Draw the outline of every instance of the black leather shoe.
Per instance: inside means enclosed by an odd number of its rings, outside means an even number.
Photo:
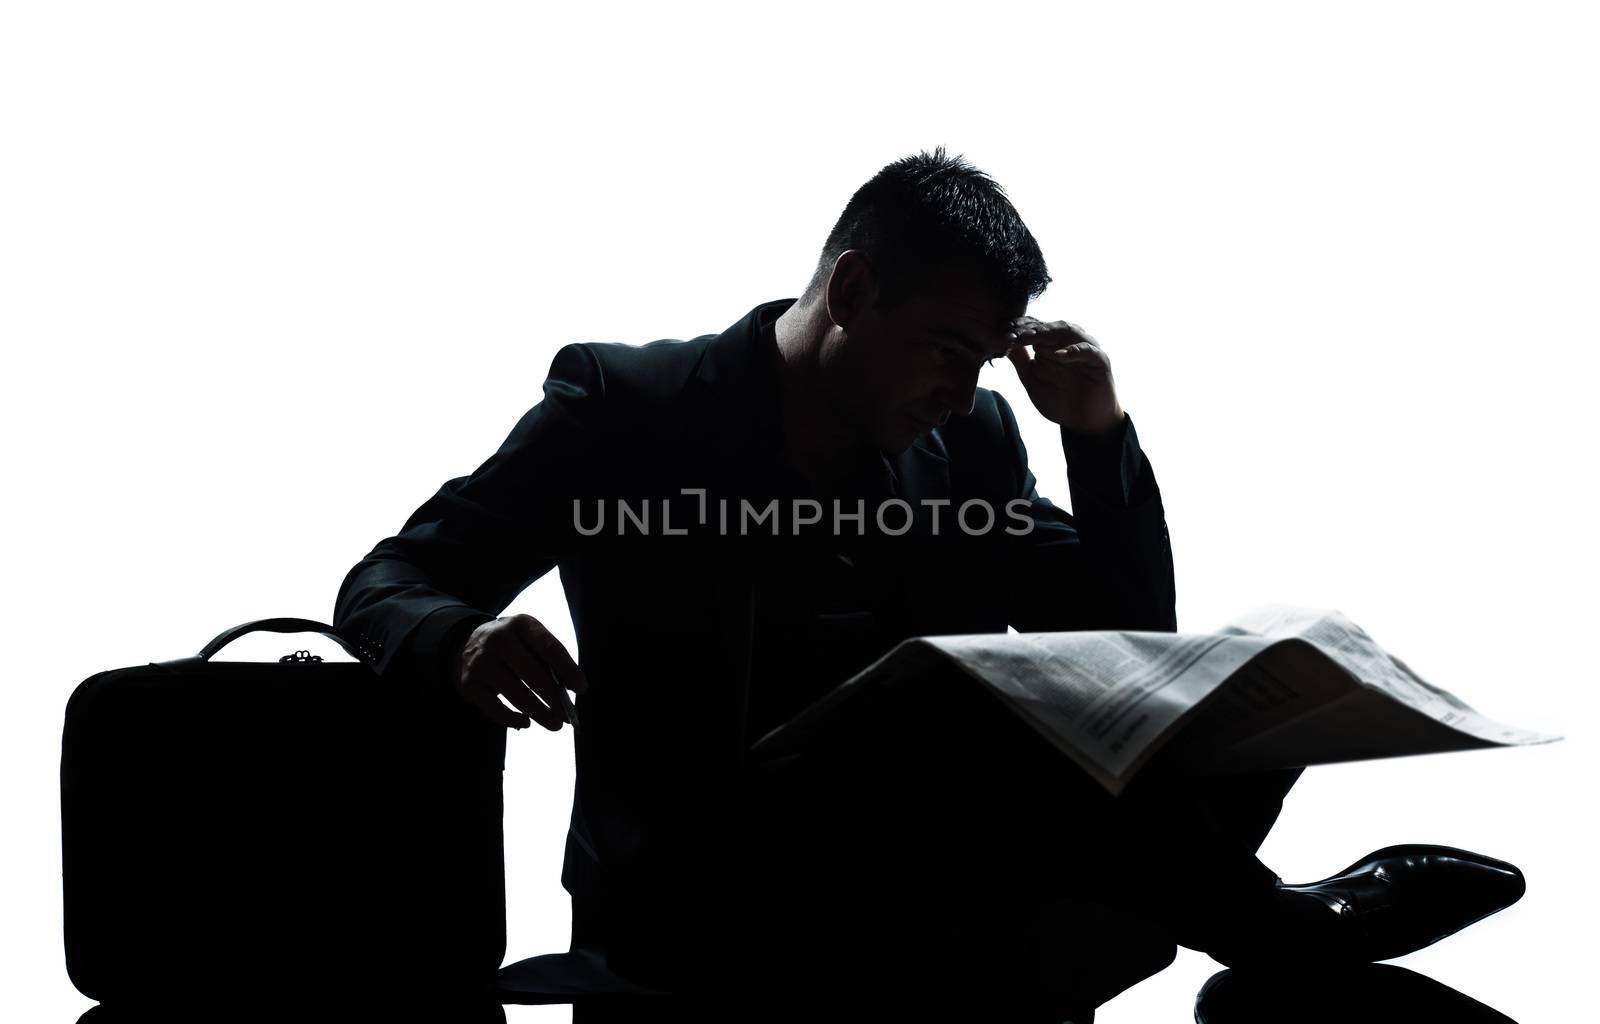
[[[1336,967],[1321,971],[1227,970],[1213,976],[1199,991],[1194,1010],[1196,1024],[1349,1024],[1396,1021],[1436,1024],[1516,1024],[1510,1017],[1435,980],[1394,965],[1362,964]]]
[[[1312,883],[1294,885],[1278,884],[1265,910],[1242,921],[1206,952],[1229,967],[1277,964],[1348,964],[1387,960],[1421,949],[1517,901],[1526,890],[1523,875],[1514,865],[1459,849],[1428,845],[1400,845],[1377,850],[1334,876]]]

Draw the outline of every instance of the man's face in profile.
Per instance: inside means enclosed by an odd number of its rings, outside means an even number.
[[[1025,313],[1025,307],[1007,308],[975,284],[973,276],[951,268],[937,274],[933,286],[907,297],[887,311],[863,308],[850,318],[836,344],[824,352],[823,363],[825,385],[842,418],[858,426],[864,436],[883,453],[896,454],[953,416],[971,413],[979,372],[988,360],[1003,357],[1010,341],[1005,336],[1010,320]]]

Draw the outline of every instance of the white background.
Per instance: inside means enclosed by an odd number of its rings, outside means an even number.
[[[589,5],[577,16],[530,4],[8,4],[0,24],[0,311],[4,340],[6,607],[4,1017],[68,1022],[90,1004],[69,987],[61,950],[57,773],[63,705],[75,684],[99,670],[181,656],[236,622],[286,614],[328,621],[343,574],[446,479],[473,471],[535,400],[554,350],[572,340],[644,341],[719,332],[761,301],[799,294],[826,233],[853,190],[886,162],[942,142],[1000,180],[1041,243],[1056,282],[1029,312],[1081,324],[1104,345],[1162,487],[1176,554],[1180,626],[1202,630],[1267,600],[1340,608],[1427,677],[1496,719],[1569,737],[1553,746],[1312,769],[1293,794],[1263,856],[1287,881],[1315,880],[1391,842],[1446,842],[1512,860],[1528,872],[1523,903],[1402,962],[1528,1021],[1575,1020],[1590,1008],[1595,670],[1588,662],[1596,570],[1592,467],[1596,259],[1595,16],[1582,4],[851,4],[790,5]],[[570,911],[557,877],[572,777],[570,736],[533,730],[511,736],[506,779],[510,960],[566,947]],[[1105,1006],[1101,1023],[1181,1021],[1214,963],[1186,950],[1172,968]],[[1003,361],[983,375],[1017,407],[1043,493],[1065,500],[1064,464],[1054,436]],[[512,604],[571,637],[554,573]],[[297,646],[335,654],[322,638],[256,636],[225,655],[271,660]],[[511,1008],[511,1021],[567,1019],[569,1009]]]

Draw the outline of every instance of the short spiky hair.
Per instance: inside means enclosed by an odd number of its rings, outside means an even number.
[[[958,155],[949,158],[941,144],[930,154],[924,151],[888,164],[855,192],[827,238],[813,276],[804,291],[809,295],[824,287],[839,255],[852,248],[865,251],[880,279],[878,309],[888,309],[932,283],[934,272],[950,263],[973,267],[989,290],[1005,304],[1025,306],[1051,282],[1041,250],[999,184]]]

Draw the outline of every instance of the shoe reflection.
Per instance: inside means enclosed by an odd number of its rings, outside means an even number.
[[[297,1021],[313,1021],[330,1024],[507,1024],[504,1009],[498,1002],[475,1002],[449,1005],[402,1003],[389,999],[367,1003],[320,1003],[310,999],[290,1005],[252,1005],[247,995],[234,1000],[219,1000],[207,1006],[117,1007],[103,1004],[92,1007],[78,1018],[77,1024],[247,1024],[285,1024]]]
[[[1358,1021],[1416,1021],[1431,1024],[1516,1024],[1511,1018],[1454,989],[1414,971],[1388,964],[1359,964],[1320,968],[1313,965],[1293,968],[1242,968],[1226,970],[1211,977],[1198,993],[1194,1010],[1197,1024],[1328,1024]]]

